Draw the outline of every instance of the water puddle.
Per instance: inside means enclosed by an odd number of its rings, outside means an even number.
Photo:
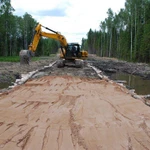
[[[125,81],[127,82],[123,84],[125,84],[127,88],[131,89],[135,89],[135,93],[137,93],[139,95],[146,95],[150,94],[150,80],[146,80],[141,77],[125,73],[117,72],[119,73],[106,73],[109,77],[110,79],[115,80],[120,80]]]

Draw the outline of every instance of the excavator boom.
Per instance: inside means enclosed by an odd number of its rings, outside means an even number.
[[[62,46],[65,47],[67,46],[67,41],[65,37],[59,33],[48,28],[43,26],[40,24],[39,23],[35,29],[35,32],[34,37],[32,42],[29,46],[29,50],[32,50],[30,51],[35,52],[37,48],[39,41],[41,37],[41,36],[54,39],[59,41]],[[55,33],[56,34],[51,33],[43,32],[41,29],[41,27],[43,27]]]

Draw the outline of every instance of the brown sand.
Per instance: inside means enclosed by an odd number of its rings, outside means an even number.
[[[63,77],[48,76],[32,80],[23,85],[17,87],[7,93],[0,95],[0,150],[150,150],[150,108],[143,103],[142,101],[135,99],[128,94],[126,89],[114,83],[107,82],[102,80],[92,79],[88,79],[66,76]]]

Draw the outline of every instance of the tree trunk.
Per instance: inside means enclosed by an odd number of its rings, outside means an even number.
[[[136,18],[136,3],[135,5],[135,25],[134,23],[135,30],[135,34],[134,47],[134,60],[136,57],[136,39],[137,33],[136,35],[137,30],[136,32],[137,28],[135,27],[137,27]]]
[[[110,37],[109,50],[109,57],[111,57],[111,51],[112,39],[112,29],[111,29],[110,33]]]
[[[133,37],[132,28],[132,13],[131,15],[131,24],[130,37],[131,38],[130,41],[131,42],[130,47],[130,60],[132,60],[132,50],[133,52],[132,46],[133,48],[132,43],[132,35]]]
[[[102,39],[103,37],[103,32],[101,35],[101,48],[100,55],[102,58],[103,50],[103,43],[102,45],[103,41]]]

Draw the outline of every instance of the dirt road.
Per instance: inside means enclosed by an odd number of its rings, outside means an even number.
[[[0,150],[56,150],[124,150],[150,150],[150,107],[146,106],[141,100],[133,98],[127,89],[109,80],[100,80],[96,73],[92,69],[87,66],[81,69],[68,67],[57,69],[54,67],[42,69],[37,73],[30,80],[24,84],[17,86],[11,90],[0,95]]]
[[[18,150],[46,150],[50,149],[67,150],[104,150],[108,149],[119,150],[126,149],[130,150],[134,149],[139,150],[146,150],[150,149],[150,108],[144,104],[139,100],[132,98],[126,89],[114,83],[107,82],[103,80],[65,76],[47,76],[29,81],[25,84],[17,87],[8,93],[1,95],[0,100],[0,150],[7,150],[13,149]]]

